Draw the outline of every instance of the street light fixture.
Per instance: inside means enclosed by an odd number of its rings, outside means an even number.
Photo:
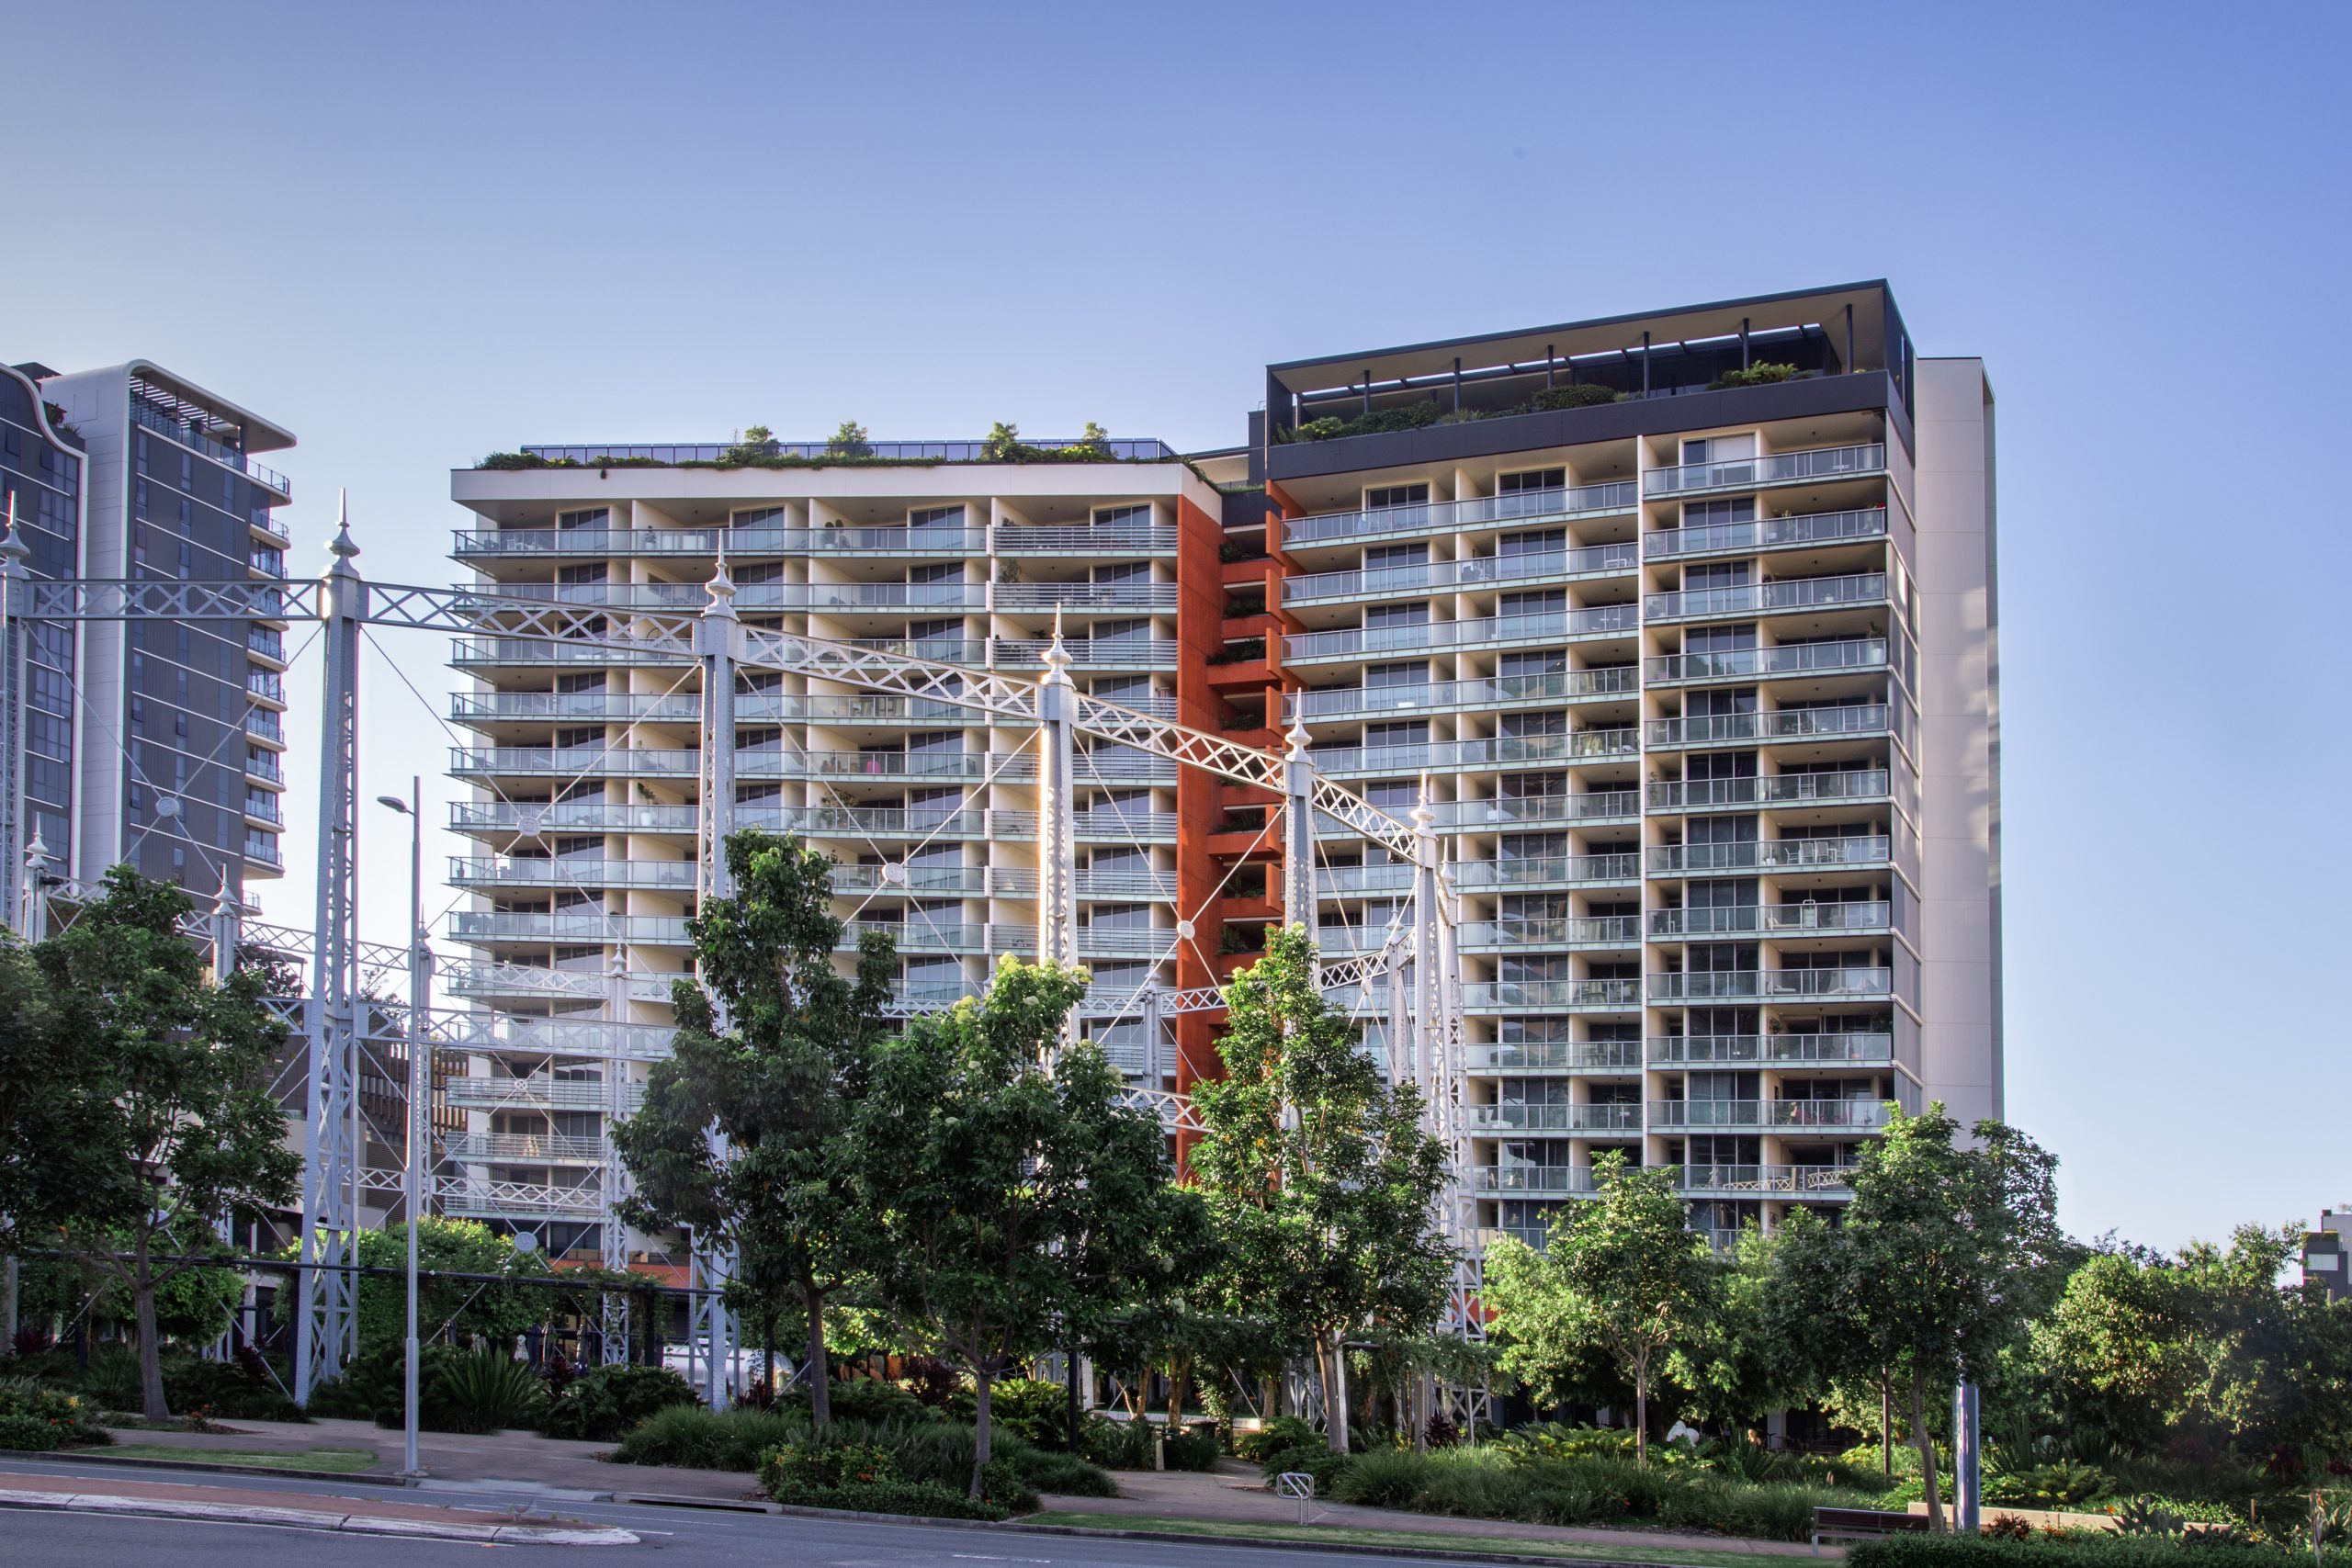
[[[422,924],[422,840],[421,779],[413,775],[411,797],[407,801],[390,794],[378,796],[378,803],[410,819],[412,833],[409,964],[410,993],[407,1033],[408,1092],[404,1182],[406,1219],[406,1325],[404,1369],[404,1476],[421,1474],[418,1452],[420,1346],[419,1341],[419,1231],[423,1211],[423,1165],[430,1134],[424,1123],[428,1102],[426,1021],[425,938]]]

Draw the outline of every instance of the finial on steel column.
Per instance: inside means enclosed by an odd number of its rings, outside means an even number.
[[[1311,738],[1302,717],[1295,717],[1294,724],[1284,738],[1287,744],[1287,754],[1294,758],[1304,758],[1307,753]]]
[[[1072,684],[1067,671],[1073,661],[1064,644],[1061,605],[1056,605],[1052,637],[1043,658],[1046,670],[1043,683],[1067,686]]]
[[[329,552],[344,561],[361,552],[350,536],[347,500],[347,489],[338,491],[338,516],[336,535],[328,547]]]

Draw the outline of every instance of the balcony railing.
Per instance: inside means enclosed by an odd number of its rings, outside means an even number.
[[[1781,645],[1731,651],[1686,653],[1648,658],[1644,664],[1645,679],[1652,682],[1690,682],[1731,678],[1756,678],[1884,670],[1888,661],[1888,645],[1883,637],[1864,637],[1818,643]]]
[[[1135,669],[1175,668],[1180,644],[1173,639],[1139,637],[1066,637],[1062,645],[1075,666]],[[996,668],[1025,671],[1041,667],[1051,639],[997,639],[992,642],[992,662]]]
[[[1838,838],[1782,840],[1745,842],[1651,846],[1645,852],[1648,871],[1656,874],[1702,874],[1751,870],[1793,870],[1883,864],[1892,853],[1892,838],[1882,834],[1860,834]]]
[[[246,712],[243,727],[247,735],[271,742],[282,744],[284,739],[283,728],[278,714],[270,710],[253,708]]]
[[[1644,495],[1654,497],[1871,474],[1885,469],[1885,452],[1882,443],[1764,455],[1742,459],[1650,469],[1642,476]]]
[[[1885,703],[1865,702],[1828,707],[1787,709],[1646,720],[1645,728],[1649,746],[1665,747],[1883,735],[1889,732],[1893,715]]]
[[[1523,737],[1495,737],[1469,740],[1348,748],[1328,747],[1312,749],[1310,756],[1318,772],[1333,776],[1362,773],[1394,773],[1460,767],[1509,766],[1629,758],[1639,753],[1638,734],[1629,727]]]
[[[273,628],[256,626],[249,628],[246,635],[246,644],[250,652],[280,663],[288,662],[282,633]]]
[[[1670,1100],[1649,1101],[1649,1122],[1652,1128],[1707,1128],[1736,1127],[1873,1130],[1885,1125],[1888,1112],[1884,1102],[1861,1100]]]
[[[1633,665],[1620,665],[1544,675],[1516,675],[1385,686],[1324,688],[1291,694],[1285,697],[1284,721],[1305,718],[1310,721],[1356,716],[1460,707],[1483,708],[1519,702],[1575,700],[1578,698],[1628,695],[1638,690],[1637,671]]]
[[[1639,879],[1641,856],[1631,851],[1594,854],[1461,861],[1451,867],[1457,888],[1514,887],[1543,884],[1616,883]]]
[[[692,890],[696,885],[699,867],[694,861],[611,860],[592,856],[450,857],[448,879],[453,886],[513,886]]]
[[[1887,579],[1883,573],[1872,572],[1827,577],[1780,579],[1736,586],[1684,590],[1649,594],[1644,600],[1644,617],[1652,622],[1733,615],[1753,615],[1831,608],[1848,605],[1883,605],[1887,601]]]
[[[1550,824],[1619,819],[1639,813],[1640,794],[1629,789],[1535,796],[1504,796],[1436,803],[1431,807],[1436,824],[1469,830],[1533,824]]]
[[[509,1077],[492,1075],[454,1077],[445,1080],[443,1090],[447,1104],[464,1109],[541,1109],[605,1111],[614,1105],[615,1087],[602,1081],[555,1077],[546,1075]],[[620,1111],[628,1114],[642,1107],[644,1085],[627,1081],[618,1085]]]
[[[284,781],[283,772],[277,753],[248,751],[243,772],[250,778],[256,778],[281,784]]]
[[[1171,553],[1177,546],[1177,529],[1168,526],[1123,524],[1100,526],[1003,526],[993,529],[960,526],[786,528],[758,526],[670,529],[607,529],[487,528],[456,531],[454,553],[460,557],[599,556],[681,556],[711,560],[723,540],[730,559],[746,560],[794,556],[851,554],[974,558],[994,552],[1000,556],[1063,555],[1121,557]]]
[[[1476,1043],[1464,1047],[1464,1067],[1471,1073],[1507,1073],[1589,1070],[1624,1072],[1637,1070],[1642,1065],[1642,1043],[1630,1040],[1598,1041],[1533,1041],[1515,1043]]]
[[[1631,632],[1639,625],[1636,605],[1625,604],[1558,611],[1295,634],[1283,637],[1283,658],[1286,662],[1326,658],[1360,657],[1428,649],[1601,636]]]
[[[1653,909],[1647,915],[1648,932],[1653,939],[1676,940],[1737,934],[1803,935],[1888,928],[1892,916],[1892,904],[1881,900],[1824,902],[1809,900],[1801,903],[1724,908],[1689,908]]]
[[[993,592],[997,610],[1067,608],[1086,611],[1172,611],[1177,607],[1177,583],[1137,581],[1097,584],[1080,581],[998,583]]]
[[[1654,1065],[1705,1065],[1807,1066],[1826,1064],[1886,1064],[1893,1060],[1893,1035],[1871,1032],[1826,1032],[1759,1034],[1653,1036],[1646,1043],[1648,1060]]]
[[[1550,520],[1627,511],[1638,501],[1636,486],[1629,480],[1386,509],[1325,513],[1287,520],[1283,525],[1285,543],[1299,545],[1400,533],[1448,531],[1498,525],[1532,525]]]
[[[246,676],[245,686],[249,694],[261,700],[283,705],[286,702],[283,676],[278,671],[249,669]]]
[[[443,1144],[447,1158],[469,1163],[504,1162],[535,1163],[600,1163],[604,1156],[605,1144],[600,1137],[557,1134],[451,1134]]]
[[[1153,524],[1120,523],[1085,525],[1001,525],[993,528],[990,547],[1000,557],[1039,555],[1116,556],[1171,553],[1178,547],[1178,529]]]
[[[1538,1104],[1507,1102],[1467,1106],[1469,1126],[1473,1129],[1582,1132],[1638,1132],[1642,1126],[1642,1106],[1637,1103],[1595,1104]]]
[[[129,402],[133,419],[139,426],[157,433],[216,462],[244,474],[284,499],[291,500],[290,480],[250,457],[243,452],[168,417],[136,395]]]
[[[1832,544],[1883,538],[1887,533],[1887,510],[1883,506],[1860,510],[1765,518],[1741,523],[1689,526],[1655,531],[1643,536],[1644,557],[1657,559],[1729,551],[1758,550],[1787,546]]]
[[[523,453],[552,462],[594,468],[601,461],[643,459],[659,466],[691,462],[717,464],[742,452],[819,462],[845,456],[836,443],[770,441],[750,448],[739,444],[597,444],[524,446]],[[862,443],[853,456],[865,458],[914,462],[981,463],[998,461],[986,439],[963,440],[880,440]],[[1102,455],[1121,462],[1159,462],[1172,460],[1177,455],[1162,442],[1152,438],[1039,438],[1023,445],[1048,454],[1084,447],[1088,455],[1073,461],[1103,461]],[[1109,470],[1104,483],[1111,484],[1117,470]]]
[[[1893,970],[1868,964],[1832,968],[1665,973],[1652,974],[1648,978],[1649,999],[1658,1002],[1712,1001],[1768,999],[1794,1000],[1826,998],[1884,999],[1892,996]]]
[[[1589,1167],[1517,1165],[1476,1165],[1470,1168],[1471,1186],[1475,1191],[1510,1194],[1527,1193],[1557,1195],[1589,1194],[1597,1190],[1594,1170]]]
[[[1641,1006],[1639,979],[1613,977],[1558,980],[1471,982],[1462,987],[1465,1009],[1481,1011],[1537,1010],[1549,1007],[1604,1009],[1618,1011]]]
[[[1752,1165],[1695,1165],[1683,1168],[1679,1179],[1679,1188],[1686,1193],[1702,1196],[1734,1197],[1754,1195],[1805,1196],[1850,1196],[1853,1168],[1838,1166],[1756,1164]]]
[[[1886,769],[1864,769],[1833,773],[1792,773],[1738,779],[1661,781],[1646,785],[1648,807],[1651,811],[1668,812],[1757,806],[1798,805],[1874,799],[1888,796],[1892,778]]]
[[[619,915],[586,908],[550,912],[458,910],[449,916],[450,939],[462,942],[533,942],[574,943],[623,942],[684,946],[688,942],[685,917]]]
[[[282,862],[277,836],[248,831],[244,840],[243,855],[247,860],[271,866],[280,866]]]
[[[1460,928],[1459,942],[1465,948],[1536,948],[1575,946],[1623,947],[1637,944],[1640,940],[1640,918],[1634,916],[1610,916],[1606,917],[1513,918],[1465,922]]]
[[[1632,542],[1507,555],[1475,556],[1455,559],[1297,576],[1282,580],[1283,600],[1285,605],[1333,600],[1358,600],[1418,591],[1471,587],[1598,574],[1630,574],[1638,564],[1638,550]]]

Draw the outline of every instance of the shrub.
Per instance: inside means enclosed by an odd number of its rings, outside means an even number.
[[[71,1444],[102,1445],[112,1442],[111,1437],[93,1420],[94,1413],[78,1396],[45,1386],[29,1378],[15,1378],[0,1383],[0,1450],[47,1451]]]
[[[992,1383],[990,1403],[992,1432],[1009,1432],[1035,1446],[1050,1449],[1067,1449],[1067,1389],[1061,1384],[1023,1378],[1008,1378]],[[977,1419],[977,1398],[972,1391],[965,1388],[950,1398],[947,1412],[958,1420],[969,1422]]]
[[[698,1404],[676,1404],[658,1409],[622,1437],[610,1457],[613,1462],[750,1472],[758,1469],[764,1451],[806,1438],[809,1427],[805,1414],[734,1409],[717,1413]]]
[[[700,1404],[699,1397],[681,1375],[665,1367],[620,1363],[597,1366],[570,1380],[560,1396],[548,1402],[540,1427],[548,1437],[606,1441],[616,1440],[657,1411],[674,1406]]]
[[[913,1393],[893,1382],[871,1378],[835,1379],[828,1388],[830,1416],[834,1422],[882,1423],[922,1420],[937,1415]],[[812,1410],[812,1397],[807,1387],[796,1387],[778,1402],[778,1408],[790,1410],[808,1419]],[[967,1416],[970,1399],[965,1397]]]
[[[2127,1536],[2103,1532],[2076,1532],[2055,1538],[2046,1535],[2022,1540],[2003,1537],[1913,1534],[1886,1537],[1857,1543],[1848,1551],[1849,1568],[2181,1568],[2210,1560],[2207,1554],[2249,1568],[2290,1568],[2295,1562],[2312,1560],[2307,1544],[2299,1551],[2239,1542],[2194,1546],[2160,1538]],[[2331,1566],[2345,1559],[2333,1551],[2326,1557]]]
[[[1280,1474],[1295,1472],[1306,1473],[1313,1477],[1317,1495],[1329,1495],[1339,1479],[1353,1462],[1355,1456],[1331,1450],[1319,1437],[1308,1444],[1272,1453],[1263,1461],[1262,1472],[1270,1485]]]
[[[1709,389],[1720,389],[1787,382],[1797,375],[1797,368],[1793,364],[1772,362],[1756,363],[1746,368],[1730,370],[1709,384]]]
[[[2090,1501],[2114,1489],[2111,1478],[2095,1467],[2063,1460],[2019,1472],[1992,1477],[1985,1489],[1985,1501],[2028,1506],[2047,1509],[2065,1509]]]
[[[1155,1429],[1151,1423],[1139,1419],[1114,1420],[1091,1413],[1082,1422],[1079,1455],[1092,1463],[1109,1469],[1141,1470],[1153,1468],[1152,1439]]]
[[[79,1380],[79,1390],[96,1409],[137,1412],[144,1404],[137,1354],[121,1345],[112,1345],[94,1355]]]
[[[420,1427],[442,1432],[478,1433],[537,1426],[548,1404],[544,1384],[530,1364],[488,1348],[446,1359],[429,1380],[420,1376]],[[396,1403],[389,1417],[379,1411],[379,1425],[398,1425],[401,1414]]]
[[[1022,1480],[1037,1492],[1071,1495],[1111,1497],[1119,1495],[1118,1486],[1104,1470],[1074,1454],[1035,1450],[1014,1461]]]
[[[1592,383],[1579,383],[1548,388],[1535,393],[1531,400],[1532,408],[1540,412],[1600,405],[1618,401],[1623,395],[1611,389]]]
[[[181,1353],[164,1358],[162,1369],[167,1402],[174,1413],[185,1416],[201,1409],[215,1418],[301,1421],[307,1417],[271,1377],[266,1365],[256,1356],[249,1362],[220,1362]]]
[[[1188,1431],[1181,1430],[1166,1433],[1161,1445],[1163,1462],[1168,1470],[1204,1472],[1213,1470],[1220,1454],[1219,1445],[1212,1430]]]
[[[910,1473],[900,1468],[901,1454],[884,1441],[786,1442],[765,1452],[759,1463],[760,1484],[771,1498],[781,1503],[878,1512],[1001,1520],[1010,1513],[1034,1511],[1038,1496],[1009,1459],[994,1458],[981,1470],[981,1497],[976,1502],[968,1496],[968,1449],[966,1455],[965,1485],[956,1485],[936,1476]],[[938,1457],[938,1444],[915,1449],[917,1459]]]
[[[1406,1508],[1416,1506],[1421,1496],[1430,1464],[1426,1456],[1408,1450],[1394,1449],[1371,1451],[1361,1457],[1333,1482],[1332,1495],[1339,1501],[1379,1507]]]
[[[1277,1416],[1263,1422],[1258,1430],[1238,1435],[1235,1443],[1235,1450],[1241,1459],[1253,1463],[1262,1463],[1270,1455],[1286,1449],[1301,1447],[1317,1440],[1318,1435],[1315,1427],[1306,1419],[1293,1416]]]
[[[898,1480],[895,1457],[889,1450],[878,1444],[852,1442],[787,1442],[767,1452],[761,1461],[759,1472],[765,1486],[787,1485],[803,1489],[830,1490],[847,1484],[868,1484]]]

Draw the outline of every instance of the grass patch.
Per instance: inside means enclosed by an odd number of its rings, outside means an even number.
[[[137,1459],[183,1461],[266,1470],[306,1470],[330,1472],[340,1474],[359,1472],[374,1467],[379,1460],[372,1450],[336,1448],[261,1450],[198,1448],[187,1446],[130,1443],[113,1446],[111,1455]]]
[[[1351,1529],[1325,1524],[1306,1525],[1202,1520],[1185,1517],[1056,1510],[1026,1516],[1024,1523],[1174,1533],[1232,1540],[1270,1540],[1310,1541],[1323,1544],[1425,1551],[1434,1555],[1482,1552],[1556,1557],[1568,1562],[1634,1562],[1684,1565],[1689,1568],[1755,1568],[1763,1558],[1754,1551],[1685,1550],[1643,1544],[1636,1538],[1625,1543],[1591,1544],[1518,1538],[1408,1530]],[[1823,1552],[1824,1561],[1835,1560],[1836,1548]]]

